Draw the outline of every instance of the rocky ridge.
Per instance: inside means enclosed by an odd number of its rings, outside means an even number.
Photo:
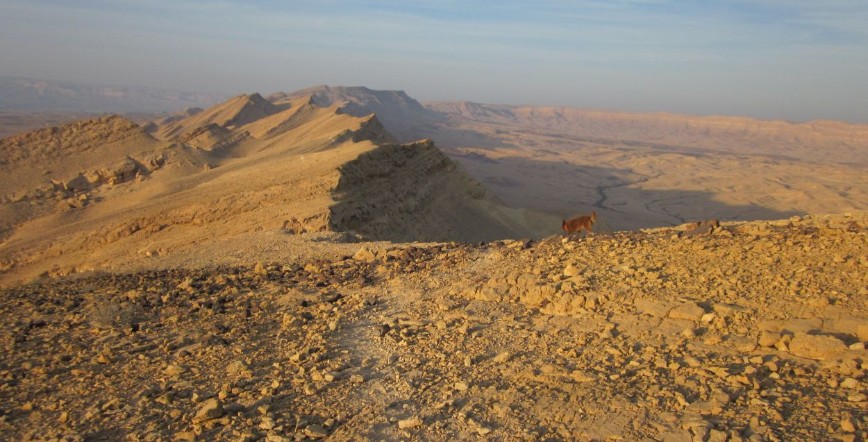
[[[0,163],[3,167],[14,165],[27,159],[35,157],[41,159],[77,156],[92,150],[98,146],[107,145],[123,142],[133,142],[136,138],[151,139],[138,125],[127,119],[116,115],[112,115],[88,120],[84,120],[57,127],[38,130],[2,139],[0,146]]]
[[[499,241],[485,244],[358,244],[354,253],[340,257],[198,269],[177,269],[44,280],[0,291],[0,346],[0,436],[10,439],[117,440],[449,440],[477,438],[507,440],[635,440],[704,441],[865,440],[868,435],[866,365],[868,334],[868,213],[798,217],[774,222],[728,223],[702,234],[688,234],[692,226],[591,236]]]
[[[152,257],[193,255],[201,242],[233,241],[265,231],[299,234],[327,231],[348,232],[372,240],[454,240],[475,241],[552,233],[556,224],[533,212],[506,208],[482,189],[429,141],[400,145],[375,115],[354,116],[344,107],[347,103],[323,104],[310,95],[272,102],[257,94],[241,95],[208,110],[190,110],[147,126],[147,130],[117,115],[75,123],[0,140],[0,256],[0,284],[41,276],[57,276],[103,269],[148,267]],[[347,187],[350,171],[358,185]],[[145,248],[142,255],[128,252]]]
[[[376,114],[378,118],[400,142],[413,142],[419,140],[424,133],[418,128],[429,126],[445,119],[439,113],[428,110],[419,102],[407,95],[404,91],[372,90],[365,87],[317,86],[290,93],[279,92],[268,96],[269,100],[279,104],[300,97],[311,97],[312,102],[320,106],[340,105],[343,111],[351,115],[362,117]]]

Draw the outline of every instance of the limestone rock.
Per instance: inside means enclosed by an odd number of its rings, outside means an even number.
[[[167,375],[170,376],[176,376],[181,374],[187,371],[187,369],[179,365],[174,364],[170,364],[165,368],[163,372]]]
[[[841,420],[840,425],[841,430],[845,432],[846,433],[855,433],[856,429],[856,428],[852,421],[848,418],[845,418]]]
[[[758,342],[759,345],[763,347],[771,347],[775,345],[781,337],[780,333],[775,332],[763,331],[760,335]]]
[[[509,352],[502,352],[498,354],[493,358],[492,357],[492,362],[499,364],[502,363],[507,362],[510,358],[511,356]]]
[[[405,429],[414,428],[423,425],[423,421],[416,417],[411,417],[413,418],[403,419],[398,421],[398,427],[401,429]]]
[[[660,301],[640,298],[634,301],[634,304],[638,312],[647,315],[658,318],[663,318],[667,316],[671,309],[671,305]]]
[[[704,309],[695,303],[693,302],[686,302],[678,305],[669,312],[668,316],[673,319],[682,319],[686,320],[697,321],[701,319],[705,313]]]
[[[856,332],[857,336],[860,340],[864,342],[868,342],[868,323],[858,324]]]
[[[365,247],[361,247],[353,256],[353,259],[357,261],[366,262],[372,262],[376,260],[376,256],[373,251]]]
[[[177,442],[192,442],[196,440],[195,432],[179,432],[174,434],[173,440]]]
[[[843,380],[839,385],[840,387],[845,388],[851,389],[856,388],[859,386],[859,381],[854,378],[850,377]]]
[[[328,431],[322,426],[318,424],[312,424],[307,426],[304,430],[304,434],[309,437],[316,439],[320,439],[324,438],[328,436]]]
[[[228,374],[238,374],[244,372],[247,368],[246,364],[240,360],[235,360],[227,365],[226,370]]]
[[[203,422],[219,418],[224,415],[225,411],[221,402],[216,398],[211,398],[202,403],[202,404],[198,409],[193,419],[193,423]]]
[[[810,335],[802,333],[798,333],[793,337],[788,346],[790,353],[801,357],[820,360],[831,359],[839,356],[847,351],[847,346],[836,337],[828,335]]]

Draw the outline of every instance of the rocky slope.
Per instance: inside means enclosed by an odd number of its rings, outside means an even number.
[[[865,174],[836,160],[812,162],[695,146],[608,142],[499,123],[518,114],[490,114],[485,125],[456,126],[420,117],[429,128],[454,143],[452,153],[515,206],[530,202],[556,212],[596,207],[600,218],[592,238],[549,236],[561,219],[505,206],[427,140],[402,145],[366,106],[406,103],[409,114],[419,110],[403,95],[350,88],[274,96],[242,95],[211,109],[187,111],[142,127],[120,117],[106,117],[0,140],[0,347],[0,439],[19,440],[620,440],[709,441],[864,440],[868,437],[868,352],[868,215],[864,213],[791,217],[781,203],[796,193],[839,209],[864,204]],[[640,227],[694,218],[769,216],[779,221],[700,223],[673,228],[612,232],[618,226]],[[724,195],[749,195],[749,201],[723,199]]]
[[[356,159],[340,166],[340,179],[335,189],[337,203],[330,208],[329,221],[334,230],[358,232],[366,237],[401,242],[420,240],[486,241],[555,231],[557,223],[554,218],[506,208],[494,201],[483,186],[465,174],[429,140],[416,143],[384,146],[361,155]]]
[[[145,176],[162,166],[166,158],[165,149],[135,123],[118,116],[107,116],[17,135],[0,140],[0,227],[0,239],[6,239],[16,227],[30,220],[75,208],[80,208],[89,203],[88,196],[100,188],[117,185]]]
[[[165,120],[155,129],[155,135],[162,139],[172,139],[187,133],[212,125],[230,130],[258,120],[278,112],[280,109],[257,93],[247,95],[240,95],[232,98],[205,111],[197,112],[187,112],[188,117],[177,120]]]
[[[318,243],[319,257],[222,267],[89,275],[71,279],[49,279],[0,291],[0,437],[5,439],[120,440],[633,440],[706,441],[865,440],[868,436],[868,351],[868,214],[798,217],[777,222],[730,223],[569,238],[551,237],[538,241],[503,241],[484,244],[357,244],[344,256],[327,251],[342,244]]]
[[[6,138],[21,133],[57,126],[77,120],[81,120],[93,117],[93,114],[85,112],[41,112],[19,111],[6,111],[0,110],[0,139]]]

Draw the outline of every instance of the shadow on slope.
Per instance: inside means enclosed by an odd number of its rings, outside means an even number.
[[[761,203],[766,197],[762,195],[750,195],[750,199],[758,203],[741,205],[719,201],[719,195],[712,192],[690,190],[641,188],[642,184],[653,178],[638,174],[628,169],[576,165],[563,161],[550,161],[517,157],[491,158],[477,153],[453,157],[470,175],[484,184],[502,201],[510,207],[521,207],[553,214],[558,220],[597,211],[599,218],[595,231],[609,231],[672,226],[694,221],[715,218],[724,221],[782,219],[806,213],[798,210],[780,210],[764,207]]]
[[[553,217],[531,211],[503,206],[479,183],[471,178],[428,140],[410,144],[383,146],[366,153],[340,167],[341,176],[333,194],[336,203],[330,208],[330,228],[337,231],[352,231],[372,240],[407,241],[449,241],[472,242],[509,238],[540,237],[555,233],[559,224]]]

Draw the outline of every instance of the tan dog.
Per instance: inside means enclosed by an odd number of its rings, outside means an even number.
[[[564,219],[562,222],[562,230],[564,230],[565,234],[576,233],[580,234],[583,229],[586,231],[586,236],[592,234],[592,227],[597,218],[595,210],[590,216],[583,216],[572,219],[568,221]]]

